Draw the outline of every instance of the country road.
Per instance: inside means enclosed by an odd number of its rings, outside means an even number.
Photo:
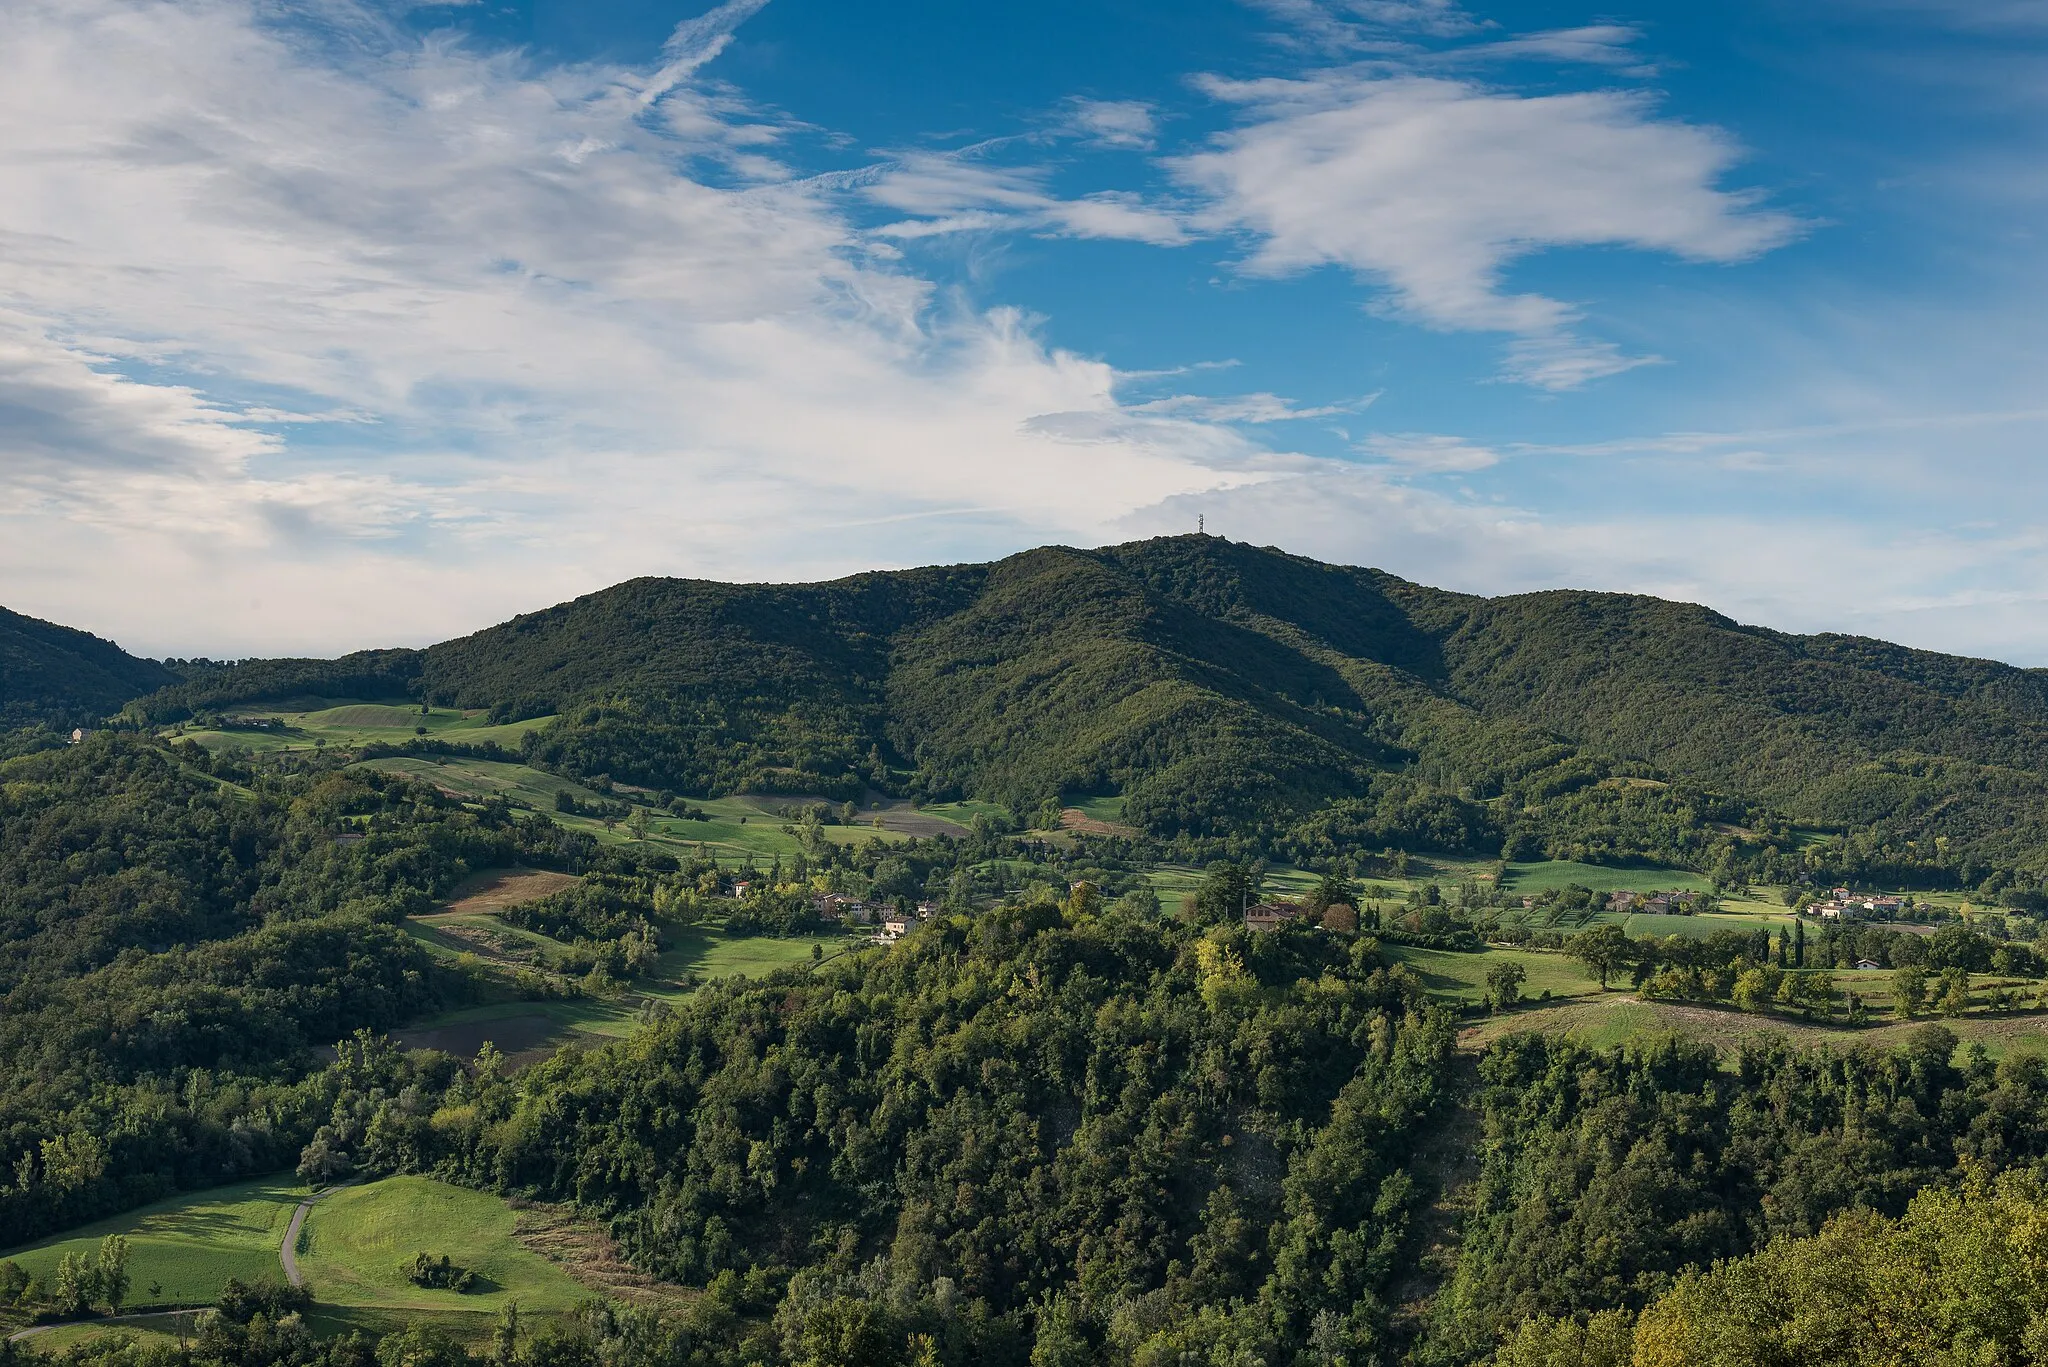
[[[353,1184],[353,1182],[344,1182],[310,1195],[302,1200],[293,1213],[279,1251],[282,1268],[289,1284],[294,1287],[301,1287],[304,1283],[296,1258],[296,1244],[305,1221],[314,1203],[326,1196]]]

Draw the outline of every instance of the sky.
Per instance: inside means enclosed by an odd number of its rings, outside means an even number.
[[[158,656],[322,654],[443,639],[641,574],[791,581],[1196,530],[1487,595],[1577,586],[1702,601],[1742,621],[2048,665],[2048,372],[2048,0],[1823,0],[1625,7],[1445,0],[903,0],[887,6],[808,1],[0,0],[0,603]]]

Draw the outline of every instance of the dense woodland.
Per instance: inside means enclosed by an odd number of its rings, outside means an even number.
[[[464,997],[467,980],[440,969],[393,922],[424,908],[473,870],[517,861],[577,868],[592,855],[587,842],[536,816],[517,823],[508,811],[467,811],[430,790],[370,771],[326,772],[309,763],[219,777],[196,746],[177,751],[105,734],[85,744],[18,758],[0,767],[0,1165],[12,1177],[0,1190],[0,1246],[141,1204],[170,1192],[291,1166],[333,1099],[333,1077],[310,1077],[314,1051],[363,1029],[386,1030]]]

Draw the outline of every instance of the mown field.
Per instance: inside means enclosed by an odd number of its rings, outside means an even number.
[[[333,1189],[312,1207],[295,1249],[302,1274],[315,1297],[314,1328],[320,1333],[356,1328],[383,1333],[403,1321],[430,1317],[469,1341],[485,1338],[504,1303],[517,1300],[522,1316],[544,1316],[573,1308],[594,1291],[536,1248],[562,1245],[560,1216],[549,1219],[553,1238],[521,1241],[520,1215],[498,1197],[414,1175]],[[291,1213],[308,1190],[286,1176],[190,1194],[72,1232],[60,1239],[3,1254],[37,1277],[50,1277],[64,1252],[95,1252],[102,1236],[121,1233],[131,1241],[132,1308],[149,1309],[151,1283],[162,1284],[158,1304],[205,1305],[215,1300],[227,1278],[281,1280],[280,1249]],[[106,1333],[175,1341],[180,1320],[156,1315],[142,1321],[58,1327],[29,1340],[40,1351],[54,1351]],[[477,1284],[467,1293],[414,1286],[406,1265],[421,1251],[476,1273]]]
[[[1730,1049],[1774,1035],[1802,1046],[1889,1048],[1898,1044],[1912,1031],[1933,1023],[1953,1032],[1963,1043],[1981,1045],[1993,1060],[2009,1056],[2048,1058],[2048,1013],[2033,1009],[1995,1014],[1978,1011],[1958,1017],[1924,1016],[1903,1021],[1889,1016],[1889,1000],[1873,990],[1869,996],[1882,1009],[1873,1023],[1860,1027],[1788,1017],[1747,1014],[1727,1004],[1644,1001],[1625,991],[1583,993],[1549,1003],[1536,1003],[1468,1025],[1461,1034],[1461,1046],[1476,1050],[1505,1035],[1521,1032],[1561,1033],[1599,1049],[1674,1033]],[[1874,979],[1880,975],[1836,974],[1838,984],[1861,994],[1874,985],[1853,981],[1860,976]]]
[[[308,1189],[288,1175],[189,1194],[71,1231],[59,1238],[0,1254],[48,1285],[63,1254],[93,1254],[104,1235],[123,1234],[130,1240],[131,1307],[140,1310],[156,1305],[210,1304],[228,1277],[250,1280],[279,1273],[278,1248],[293,1210]]]
[[[280,706],[256,705],[231,709],[234,717],[276,722],[278,729],[234,728],[214,730],[191,727],[174,728],[172,733],[215,751],[235,747],[264,752],[334,745],[402,744],[421,735],[466,744],[495,744],[515,749],[526,733],[546,725],[553,717],[541,717],[505,724],[491,724],[485,711],[438,708],[423,710],[418,703],[395,699],[380,703],[327,699],[299,699]]]
[[[591,1294],[559,1267],[515,1239],[516,1214],[499,1197],[416,1176],[399,1176],[360,1186],[337,1189],[316,1204],[301,1231],[297,1255],[302,1272],[323,1308],[435,1314],[437,1318],[473,1320],[486,1326],[507,1301],[517,1300],[523,1314],[567,1310]],[[406,1267],[422,1251],[472,1272],[478,1280],[470,1292],[422,1287],[410,1282]]]

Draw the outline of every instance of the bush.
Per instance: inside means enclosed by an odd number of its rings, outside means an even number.
[[[460,1293],[468,1293],[477,1289],[477,1278],[472,1271],[453,1264],[448,1255],[441,1255],[438,1259],[422,1251],[411,1262],[401,1265],[401,1269],[412,1283],[423,1288],[451,1290]]]

